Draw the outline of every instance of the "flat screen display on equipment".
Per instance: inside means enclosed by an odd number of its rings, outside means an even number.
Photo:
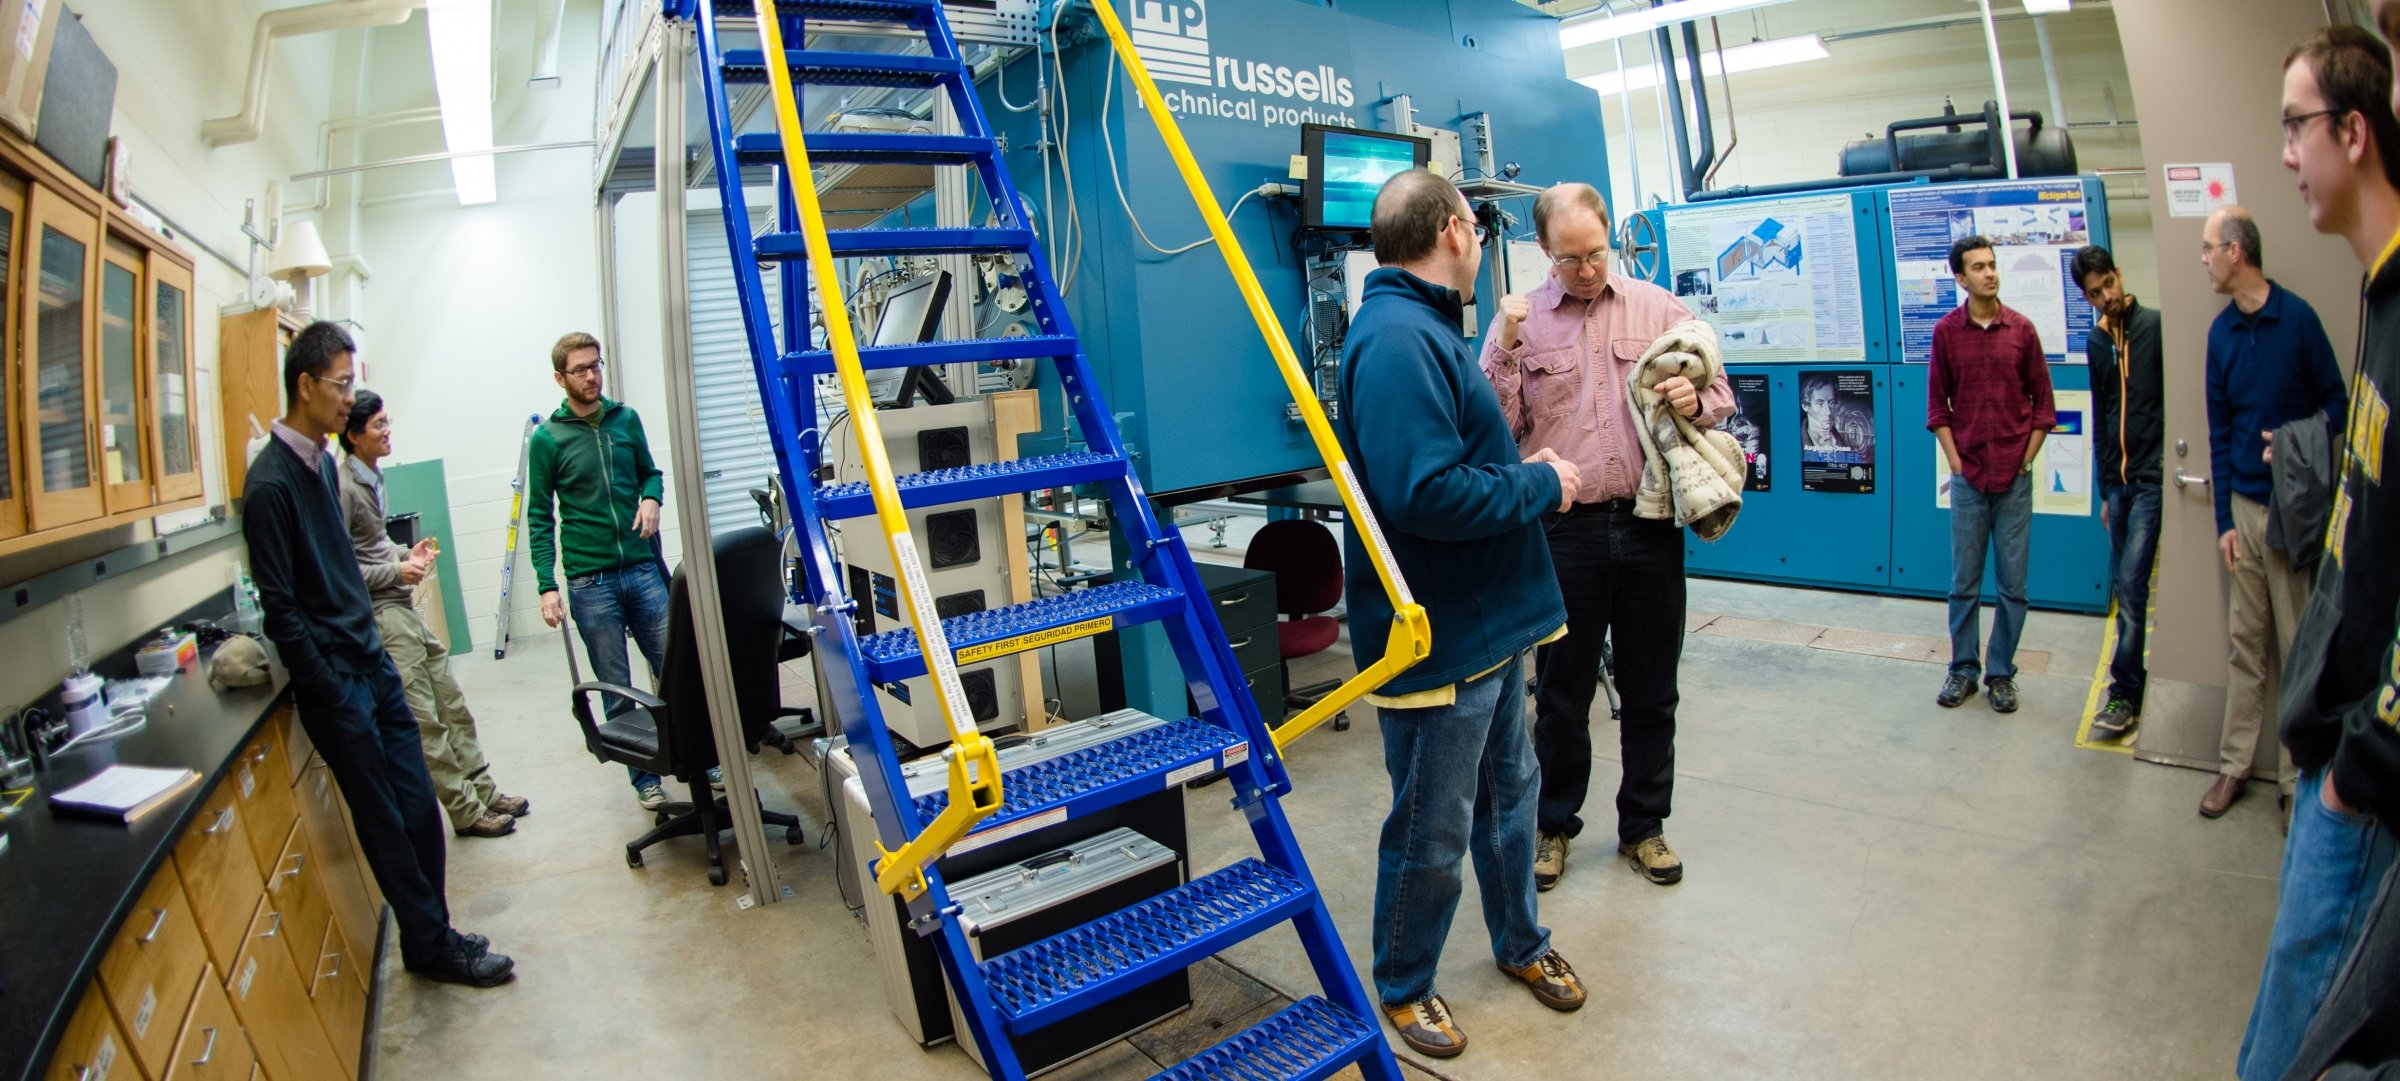
[[[949,273],[940,271],[932,276],[908,283],[888,294],[871,345],[878,346],[914,344],[931,340],[936,332],[949,289]]]
[[[1426,164],[1430,156],[1430,140],[1383,132],[1316,124],[1303,125],[1302,140],[1307,172],[1303,182],[1303,226],[1311,229],[1366,230],[1370,225],[1373,202],[1383,183],[1395,174]]]

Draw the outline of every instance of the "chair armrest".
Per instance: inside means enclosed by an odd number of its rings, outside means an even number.
[[[579,702],[586,693],[601,693],[626,699],[643,708],[653,710],[663,709],[666,704],[654,694],[626,686],[598,681],[588,681],[575,686],[572,692]]]
[[[570,693],[570,710],[586,741],[587,750],[602,762],[615,761],[607,753],[598,731],[598,724],[593,715],[589,696],[596,694],[620,698],[649,714],[659,739],[661,757],[666,757],[669,750],[669,736],[662,721],[666,703],[654,694],[622,685],[598,681],[586,681],[575,686]]]

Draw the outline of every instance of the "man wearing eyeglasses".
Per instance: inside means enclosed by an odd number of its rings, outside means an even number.
[[[2391,967],[2395,848],[2400,845],[2400,572],[2391,555],[2400,548],[2400,499],[2386,489],[2400,437],[2390,419],[2393,394],[2400,386],[2400,122],[2392,110],[2393,72],[2387,47],[2364,29],[2344,24],[2313,33],[2287,56],[2283,80],[2284,164],[2295,173],[2314,228],[2345,239],[2365,273],[2356,373],[2334,448],[2334,501],[2311,597],[2293,638],[2280,694],[2279,732],[2299,773],[2282,870],[2278,910],[2259,991],[2237,1065],[2244,1079],[2391,1076],[2400,1054],[2400,978]],[[2377,12],[2387,27],[2400,23],[2386,2]]]
[[[287,410],[246,475],[241,521],[268,637],[276,646],[301,723],[334,777],[353,821],[361,853],[395,915],[401,956],[406,969],[437,980],[488,988],[513,979],[513,960],[490,950],[487,938],[454,930],[445,898],[446,852],[441,813],[400,675],[387,653],[340,505],[338,471],[326,439],[344,428],[354,399],[354,341],[337,325],[319,321],[297,333],[285,353],[283,379]]]
[[[2207,336],[2205,394],[2210,434],[2211,489],[2221,562],[2228,574],[2229,683],[2220,739],[2220,772],[2200,802],[2199,814],[2212,819],[2223,815],[2244,792],[2261,734],[2273,716],[2282,668],[2308,594],[2309,574],[2265,541],[2273,482],[2265,456],[2268,432],[2320,410],[2338,427],[2346,400],[2332,346],[2313,306],[2264,276],[2262,239],[2252,215],[2237,205],[2213,212],[2203,226],[2201,260],[2214,291],[2231,299],[2214,320]]]
[[[654,675],[663,670],[668,626],[668,587],[652,538],[658,534],[664,477],[651,455],[642,423],[634,409],[603,396],[605,365],[599,341],[587,333],[572,332],[559,339],[552,349],[554,376],[567,398],[533,434],[528,452],[527,531],[545,622],[555,628],[567,617],[569,603],[596,681],[631,686],[626,638],[630,633]],[[668,801],[658,776],[627,766],[641,808],[655,811]],[[562,603],[553,559],[563,560],[568,594]]]
[[[1566,182],[1538,195],[1533,212],[1537,239],[1553,265],[1548,280],[1528,294],[1504,297],[1483,348],[1480,364],[1525,455],[1548,449],[1576,466],[1581,481],[1574,504],[1545,518],[1546,535],[1567,615],[1567,635],[1537,652],[1535,748],[1542,772],[1535,881],[1543,891],[1556,885],[1576,835],[1592,772],[1590,717],[1604,652],[1612,645],[1620,711],[1622,776],[1615,803],[1620,856],[1649,881],[1666,886],[1681,880],[1684,864],[1662,836],[1671,807],[1677,676],[1685,620],[1683,537],[1672,521],[1636,517],[1633,500],[1646,466],[1626,385],[1653,340],[1692,314],[1675,297],[1656,285],[1611,274],[1610,213],[1591,185]],[[1655,387],[1672,408],[1702,427],[1711,427],[1735,409],[1729,380],[1716,380],[1704,393],[1680,376]]]

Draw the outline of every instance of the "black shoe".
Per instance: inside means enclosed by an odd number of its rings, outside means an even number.
[[[1977,687],[1977,676],[1973,669],[1961,668],[1951,670],[1936,700],[1937,705],[1946,708],[1957,707],[1975,694]]]
[[[2018,707],[2018,695],[2016,686],[2012,677],[1994,677],[1987,682],[1987,696],[1992,709],[1996,712],[2005,714],[2015,712]]]
[[[2094,717],[2089,730],[2088,741],[2094,743],[2121,741],[2133,733],[2139,724],[2139,710],[2124,698],[2112,697]]]
[[[469,953],[475,956],[481,956],[489,952],[490,942],[487,936],[477,933],[459,932],[461,942]]]
[[[409,968],[414,972],[429,979],[481,988],[493,987],[513,979],[513,960],[504,955],[487,951],[477,954],[462,935],[459,942],[429,965]]]

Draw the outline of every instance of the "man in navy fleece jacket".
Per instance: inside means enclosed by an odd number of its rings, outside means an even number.
[[[1431,655],[1367,699],[1377,707],[1394,802],[1380,833],[1374,915],[1374,982],[1386,1016],[1412,1050],[1435,1058],[1458,1055],[1467,1042],[1433,987],[1435,968],[1462,890],[1461,858],[1473,856],[1495,963],[1549,1008],[1568,1012],[1583,1005],[1584,989],[1537,920],[1533,871],[1539,770],[1524,716],[1523,654],[1564,631],[1564,609],[1540,524],[1542,515],[1574,502],[1576,468],[1545,449],[1523,462],[1494,393],[1462,335],[1463,292],[1472,292],[1481,262],[1481,231],[1460,192],[1440,176],[1418,168],[1391,178],[1378,195],[1371,218],[1379,267],[1368,276],[1342,360],[1339,436],[1405,579],[1430,618]],[[1348,532],[1347,591],[1354,649],[1362,667],[1383,656],[1392,610],[1355,529]]]

